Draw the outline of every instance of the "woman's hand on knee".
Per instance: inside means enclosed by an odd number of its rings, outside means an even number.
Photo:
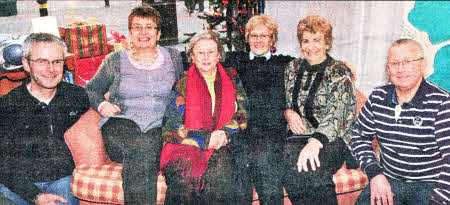
[[[309,161],[312,171],[316,171],[316,167],[320,167],[319,153],[321,148],[323,148],[323,144],[319,141],[317,139],[311,138],[308,142],[306,146],[300,151],[299,157],[297,163],[298,172],[300,173],[303,171],[307,172],[308,170],[308,165],[307,167],[308,161]]]

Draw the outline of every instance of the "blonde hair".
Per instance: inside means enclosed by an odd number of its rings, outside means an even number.
[[[274,45],[277,42],[278,38],[278,26],[276,22],[272,18],[265,14],[259,14],[261,15],[256,15],[250,18],[248,21],[245,26],[245,40],[247,41],[249,40],[249,36],[252,30],[258,25],[263,25],[267,27],[271,32],[271,38]]]

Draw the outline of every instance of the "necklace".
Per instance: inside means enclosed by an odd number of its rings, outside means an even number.
[[[136,54],[136,52],[134,49],[129,51],[129,54],[133,60],[139,64],[140,64],[144,66],[149,66],[153,64],[156,60],[159,55],[159,51],[157,50],[156,50],[153,52],[149,52],[148,51],[149,55],[144,55]]]

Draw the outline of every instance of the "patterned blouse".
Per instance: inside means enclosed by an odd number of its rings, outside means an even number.
[[[321,64],[310,66],[306,59],[295,59],[288,64],[285,71],[285,87],[287,107],[295,110],[293,103],[294,90],[298,91],[298,110],[296,110],[301,116],[307,127],[304,135],[311,135],[318,133],[325,135],[329,142],[335,141],[340,137],[348,144],[351,138],[351,132],[353,125],[355,116],[356,96],[352,84],[352,75],[349,69],[340,61],[335,60],[328,55],[326,60]],[[316,88],[316,92],[312,94],[313,98],[311,106],[312,116],[316,119],[316,123],[312,123],[307,117],[307,109],[305,109],[309,93],[317,76],[322,76],[320,83]],[[294,89],[298,76],[301,76],[301,82],[296,84],[301,88]],[[299,75],[299,70],[304,70],[303,75]]]
[[[184,124],[185,112],[185,103],[187,80],[187,74],[177,82],[174,89],[173,89],[169,98],[169,103],[164,114],[163,131],[163,136],[166,142],[190,145],[198,147],[205,150],[209,147],[210,134],[202,131],[190,130],[186,128]],[[226,68],[226,70],[235,87],[235,91],[237,108],[231,120],[223,127],[219,130],[225,131],[229,141],[232,140],[233,135],[241,130],[246,129],[247,125],[247,114],[245,109],[247,98],[241,82],[236,71],[232,68]]]

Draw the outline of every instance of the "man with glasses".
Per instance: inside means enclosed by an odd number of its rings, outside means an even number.
[[[64,134],[89,108],[88,96],[82,87],[63,82],[63,69],[66,46],[62,40],[52,34],[40,33],[35,33],[28,36],[23,43],[23,53],[22,62],[24,70],[29,74],[29,78],[21,85],[0,99],[0,184],[0,190],[6,197],[20,205],[25,204],[62,204],[79,204],[78,200],[70,193],[71,175],[75,167],[71,153],[64,139]]]
[[[370,185],[364,189],[355,204],[449,204],[450,199],[450,100],[449,93],[423,78],[425,68],[427,63],[421,46],[418,42],[408,39],[401,39],[394,42],[389,49],[386,69],[392,84],[379,87],[374,90],[360,113],[353,131],[352,147],[358,161],[370,180]],[[380,148],[380,161],[377,161],[371,142],[376,135]]]

